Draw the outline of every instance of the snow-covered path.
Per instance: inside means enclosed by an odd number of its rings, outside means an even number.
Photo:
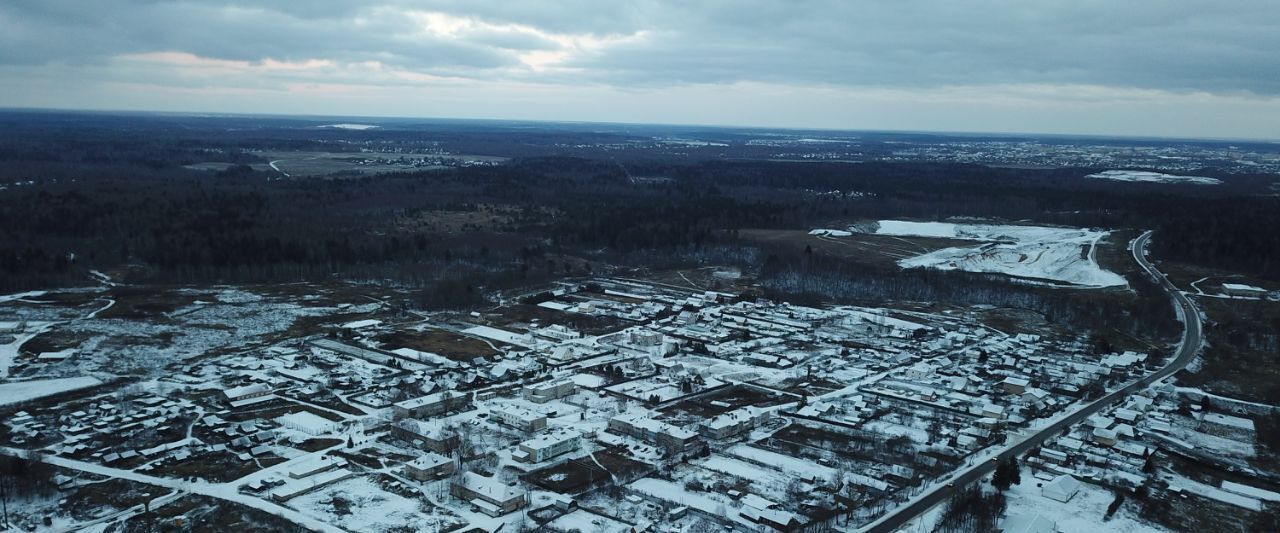
[[[109,309],[116,304],[116,300],[107,297],[107,303],[102,307],[91,312],[87,315],[81,318],[81,320],[91,319],[96,317],[99,314]]]
[[[297,511],[268,501],[241,493],[237,491],[238,482],[217,484],[200,481],[186,481],[157,477],[57,456],[45,456],[43,460],[47,463],[55,466],[110,477],[149,484],[211,497],[244,505],[284,518],[296,524],[316,531],[333,532],[343,532],[344,530],[303,514]],[[26,451],[0,446],[0,454],[21,457]]]
[[[149,504],[141,504],[86,522],[77,523],[52,529],[50,533],[68,533],[86,530],[94,526],[114,523],[126,520],[149,509],[153,511],[178,499],[184,495],[183,491],[175,490],[150,501]]]
[[[272,169],[281,174],[285,177],[290,177],[290,174],[289,174],[278,167],[276,164],[284,160],[274,160],[269,162],[269,165]]]
[[[120,285],[112,279],[109,275],[97,270],[90,270],[89,273],[92,278],[106,286],[114,287]]]

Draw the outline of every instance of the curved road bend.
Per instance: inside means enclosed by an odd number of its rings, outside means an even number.
[[[1020,455],[1033,448],[1040,445],[1050,437],[1058,434],[1066,427],[1073,425],[1163,378],[1187,366],[1195,356],[1202,344],[1200,315],[1189,299],[1146,259],[1144,254],[1152,232],[1147,230],[1130,244],[1131,253],[1139,265],[1168,293],[1184,326],[1184,332],[1174,357],[1167,366],[1141,379],[1107,394],[1055,423],[1028,437],[1009,446],[994,457],[1001,461]],[[979,480],[994,470],[997,461],[985,460],[947,480],[947,485],[936,488],[913,501],[890,512],[870,524],[859,529],[860,532],[885,533],[893,531],[954,494],[958,488]]]

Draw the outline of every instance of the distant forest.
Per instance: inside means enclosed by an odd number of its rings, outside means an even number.
[[[805,229],[858,219],[976,217],[1093,227],[1155,229],[1154,257],[1280,280],[1280,199],[1264,193],[1274,176],[1234,176],[1218,187],[1113,182],[1081,179],[1088,169],[1026,170],[968,164],[793,162],[680,158],[593,158],[550,155],[517,158],[499,166],[455,168],[338,179],[289,178],[239,165],[261,161],[251,150],[265,146],[303,148],[315,141],[277,135],[185,138],[165,129],[115,130],[99,126],[42,135],[20,129],[0,134],[0,210],[0,292],[86,283],[87,269],[107,270],[129,264],[138,281],[166,283],[269,282],[339,279],[387,282],[421,289],[422,305],[466,305],[480,302],[483,290],[523,285],[567,274],[583,276],[599,265],[654,267],[720,262],[761,272],[766,256],[782,256],[775,277],[799,264],[791,251],[764,249],[738,241],[738,230],[749,228]],[[529,150],[517,135],[463,134],[493,147],[502,142]],[[213,159],[233,164],[219,172],[186,169],[182,165]],[[450,231],[422,229],[422,220],[464,220]]]

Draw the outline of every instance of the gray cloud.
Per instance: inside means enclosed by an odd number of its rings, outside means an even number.
[[[487,79],[504,78],[562,83],[588,82],[624,86],[750,82],[835,86],[920,87],[1002,84],[1089,84],[1169,90],[1280,95],[1280,2],[1269,0],[1228,0],[1211,3],[1146,0],[1111,1],[953,0],[847,1],[836,0],[691,2],[654,0],[625,3],[572,0],[533,2],[448,1],[428,2],[320,0],[315,2],[31,0],[11,0],[0,5],[0,65],[97,64],[121,55],[154,52],[185,52],[212,59],[297,61],[321,59],[343,62],[374,61],[418,73]],[[455,36],[429,34],[419,20],[405,14],[410,9],[445,13],[478,24]],[[521,53],[566,51],[561,68],[532,71],[521,60]],[[555,37],[626,36],[639,32],[645,36],[601,46],[566,45]]]

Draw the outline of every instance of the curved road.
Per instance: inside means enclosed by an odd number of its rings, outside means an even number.
[[[995,457],[1001,461],[1020,455],[1041,444],[1050,437],[1059,434],[1064,428],[1073,425],[1163,378],[1186,367],[1196,355],[1202,343],[1200,315],[1189,299],[1146,259],[1145,253],[1152,231],[1146,231],[1129,245],[1134,259],[1167,292],[1184,327],[1183,335],[1172,360],[1163,368],[1104,396],[1034,434],[1008,446]],[[862,532],[885,533],[893,531],[954,494],[957,487],[962,487],[979,480],[994,470],[997,461],[985,460],[947,480],[947,484],[922,495],[858,530]]]

